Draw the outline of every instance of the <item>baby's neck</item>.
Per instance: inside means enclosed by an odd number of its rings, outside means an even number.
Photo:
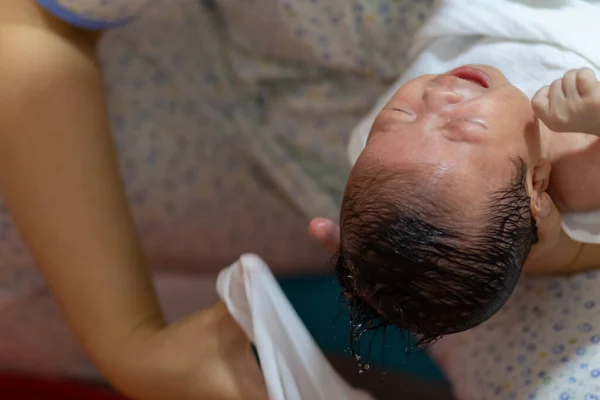
[[[600,210],[600,138],[596,136],[578,133],[556,133],[541,124],[540,129],[542,141],[542,150],[552,166],[548,191],[560,212],[582,212]]]

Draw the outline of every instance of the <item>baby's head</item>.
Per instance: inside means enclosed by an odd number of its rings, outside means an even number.
[[[443,75],[424,75],[403,85],[377,117],[364,150],[354,166],[346,188],[340,220],[341,244],[336,271],[353,311],[355,336],[381,325],[395,325],[420,335],[420,344],[427,344],[444,335],[459,332],[478,325],[493,315],[507,300],[515,288],[524,264],[553,205],[546,191],[550,168],[541,151],[539,125],[527,97],[494,68],[480,66],[462,68]]]

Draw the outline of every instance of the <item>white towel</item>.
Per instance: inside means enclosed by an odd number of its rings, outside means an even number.
[[[569,0],[536,1],[496,0],[440,0],[437,11],[421,31],[414,48],[414,53],[420,53],[437,38],[448,36],[483,36],[488,38],[505,39],[516,41],[544,43],[564,48],[585,58],[596,67],[600,66],[600,46],[598,46],[598,26],[600,19],[600,5],[598,1]]]
[[[256,347],[265,379],[270,399],[275,400],[368,400],[373,398],[363,391],[355,389],[345,382],[330,365],[291,305],[266,264],[257,255],[245,254],[239,260],[219,274],[217,288],[220,297],[227,305],[229,311]]]

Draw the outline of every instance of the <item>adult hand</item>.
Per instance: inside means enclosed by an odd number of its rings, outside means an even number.
[[[600,135],[600,85],[593,71],[587,67],[566,72],[563,78],[555,80],[550,86],[545,86],[536,93],[532,100],[532,106],[534,111],[544,124],[554,131],[559,132],[575,132]]]
[[[340,246],[340,226],[331,220],[319,217],[312,220],[309,225],[309,231],[323,246],[326,250],[333,254],[339,250]]]
[[[112,379],[126,395],[138,400],[267,400],[268,397],[263,377],[251,349],[249,340],[231,316],[223,302],[172,325],[157,333],[151,333],[144,339],[137,335],[123,356],[128,359],[122,363],[128,365],[123,376]]]

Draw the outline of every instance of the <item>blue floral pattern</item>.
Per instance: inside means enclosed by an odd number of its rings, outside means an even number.
[[[599,320],[600,294],[598,290],[598,276],[595,271],[566,278],[524,278],[505,307],[489,321],[474,329],[442,340],[440,347],[434,350],[443,354],[443,348],[454,347],[443,363],[450,380],[457,383],[455,388],[460,399],[530,399],[587,400],[598,399],[600,394],[600,325]]]

